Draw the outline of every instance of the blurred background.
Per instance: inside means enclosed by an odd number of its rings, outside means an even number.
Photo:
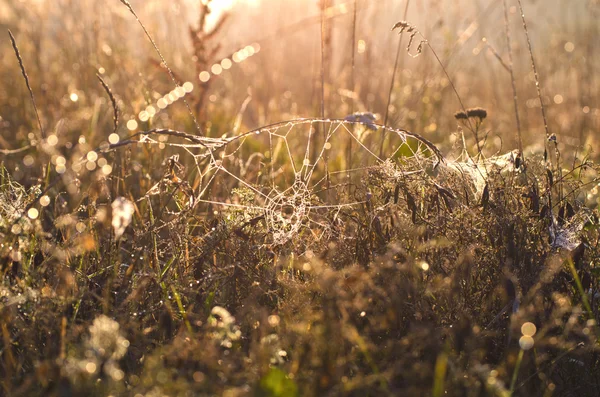
[[[400,37],[391,27],[405,18],[428,40],[451,77],[466,108],[482,107],[489,113],[481,129],[488,138],[484,150],[489,155],[517,148],[515,113],[507,47],[503,2],[498,0],[366,0],[210,0],[131,0],[131,4],[151,34],[181,87],[177,89],[160,59],[127,7],[118,0],[0,0],[0,31],[13,31],[30,79],[45,130],[58,138],[58,145],[85,144],[82,153],[105,142],[112,131],[112,105],[95,75],[100,74],[114,93],[122,116],[118,134],[124,137],[134,130],[162,126],[196,133],[183,98],[187,101],[205,133],[212,136],[232,135],[238,119],[240,132],[285,119],[321,116],[321,48],[324,54],[325,117],[342,118],[355,111],[372,112],[384,123],[388,109],[387,124],[422,134],[450,154],[461,144],[460,125],[453,116],[461,107],[446,75],[428,46],[415,58],[419,37],[407,53],[408,35],[404,34],[398,52]],[[598,92],[598,44],[600,4],[590,0],[523,1],[537,64],[550,128],[565,153],[590,153],[595,146],[600,115]],[[37,124],[29,96],[7,33],[0,34],[0,148],[16,149],[32,142]],[[517,1],[507,0],[519,110],[525,151],[543,151],[544,128]],[[474,148],[475,143],[466,133],[467,144]]]

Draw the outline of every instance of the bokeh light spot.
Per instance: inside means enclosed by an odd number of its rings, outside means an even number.
[[[216,75],[220,75],[223,71],[223,69],[221,65],[219,64],[214,64],[211,68],[212,73]]]
[[[39,215],[39,211],[35,208],[30,208],[28,211],[28,217],[31,219],[37,219]]]
[[[108,138],[108,142],[111,144],[117,144],[120,140],[120,138],[118,134],[114,133],[111,133]]]
[[[133,131],[137,129],[138,128],[138,124],[137,121],[132,119],[127,122],[127,126],[128,130]]]
[[[199,74],[199,80],[204,83],[208,82],[210,79],[210,73],[206,71],[204,71]]]
[[[536,325],[530,322],[526,322],[522,325],[521,330],[521,331],[524,336],[528,336],[533,337],[535,334],[537,330]]]
[[[519,344],[522,350],[527,350],[531,349],[534,345],[534,340],[531,336],[527,336],[523,335],[519,340]]]

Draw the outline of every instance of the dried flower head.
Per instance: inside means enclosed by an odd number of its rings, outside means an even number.
[[[458,120],[465,120],[469,118],[476,118],[480,120],[484,120],[487,116],[487,112],[485,109],[481,108],[477,107],[479,108],[474,108],[466,109],[466,111],[459,111],[455,113],[454,117]]]
[[[475,108],[467,109],[467,113],[468,117],[473,118],[478,118],[481,120],[485,119],[487,116],[487,112],[485,109],[481,108],[477,107],[479,108]]]
[[[405,32],[410,34],[408,44],[406,49],[407,53],[413,57],[416,57],[421,54],[423,46],[427,42],[421,33],[417,30],[415,26],[406,21],[400,21],[393,26],[392,30],[399,29],[398,33],[401,34]],[[418,33],[422,38],[417,47],[415,54],[411,54],[410,50],[413,44],[415,37]]]
[[[466,120],[468,117],[465,111],[459,111],[454,114],[455,119],[460,120]]]

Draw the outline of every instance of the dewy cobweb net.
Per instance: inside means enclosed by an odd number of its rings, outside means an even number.
[[[133,143],[171,146],[191,155],[201,179],[195,188],[187,187],[189,198],[188,208],[205,217],[234,214],[240,222],[262,222],[265,227],[265,244],[282,245],[301,235],[308,235],[317,242],[331,235],[342,212],[350,212],[365,205],[370,199],[364,188],[369,173],[379,169],[394,174],[425,175],[443,161],[441,153],[433,144],[416,134],[407,131],[364,122],[363,120],[299,119],[273,124],[229,138],[206,138],[170,130],[153,130],[136,134],[140,138],[123,141],[111,148]],[[158,184],[149,193],[158,191]]]

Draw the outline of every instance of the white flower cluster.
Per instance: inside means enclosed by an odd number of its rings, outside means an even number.
[[[121,381],[124,377],[124,373],[120,368],[117,361],[124,357],[130,344],[128,340],[121,335],[119,323],[102,314],[94,320],[92,325],[89,330],[90,335],[85,344],[85,350],[83,353],[83,358],[74,357],[67,359],[64,369],[69,377],[75,380],[82,378],[92,377],[96,377],[102,368],[105,375],[114,381]]]
[[[208,320],[208,324],[213,328],[212,338],[220,341],[220,345],[226,348],[230,348],[233,346],[233,342],[239,340],[241,337],[241,332],[239,328],[235,323],[235,319],[224,307],[216,306],[211,310],[211,314]]]

